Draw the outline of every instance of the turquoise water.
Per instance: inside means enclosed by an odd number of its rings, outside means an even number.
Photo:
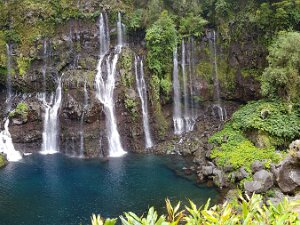
[[[0,171],[0,225],[70,225],[89,224],[91,213],[99,213],[104,217],[117,217],[125,211],[133,211],[140,215],[146,211],[149,206],[154,206],[160,211],[164,211],[164,200],[167,196],[172,201],[191,199],[199,205],[203,203],[209,198],[216,199],[218,194],[215,189],[197,185],[183,177],[177,176],[172,168],[181,163],[177,159],[147,155],[134,155],[129,154],[122,158],[117,158],[102,162],[98,160],[85,160],[69,158],[60,154],[45,156],[37,154],[26,158],[17,163],[11,163]]]

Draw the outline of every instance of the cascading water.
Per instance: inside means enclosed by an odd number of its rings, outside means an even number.
[[[145,144],[146,148],[151,148],[153,145],[153,141],[152,143],[149,125],[149,119],[148,106],[147,89],[144,77],[143,60],[138,58],[139,57],[135,56],[135,72],[137,88],[139,96],[141,100],[142,109],[143,117],[143,125],[145,136]]]
[[[82,113],[80,121],[80,156],[83,157],[84,155],[84,125],[83,125],[85,113],[87,109],[88,105],[88,94],[86,85],[86,81],[85,80],[84,89],[84,101]]]
[[[180,85],[178,71],[178,59],[177,46],[174,50],[173,55],[173,82],[174,102],[173,120],[174,124],[174,132],[176,135],[180,135],[183,133],[184,129],[184,122],[182,118],[182,114],[180,98]]]
[[[16,151],[14,147],[8,126],[9,126],[9,119],[7,118],[4,125],[4,130],[0,132],[0,152],[5,153],[8,161],[18,161],[23,158],[22,157],[20,153],[21,152]],[[7,102],[6,109],[6,113],[8,113],[11,111],[12,99],[12,95],[11,74],[11,57],[12,53],[11,46],[7,44],[7,85],[6,83],[7,89],[7,93],[6,104]]]
[[[6,121],[4,127],[5,128],[4,130],[0,132],[0,152],[1,152],[5,153],[8,161],[18,161],[23,158],[22,157],[20,153],[21,152],[16,151],[13,145],[12,139],[8,128],[9,123],[9,119],[6,119]]]
[[[182,60],[181,64],[182,68],[182,72],[183,88],[184,106],[184,111],[183,116],[185,124],[185,130],[186,132],[191,131],[188,129],[190,129],[189,125],[190,121],[189,115],[189,111],[188,106],[189,108],[188,99],[188,84],[186,70],[186,60],[185,47],[185,43],[183,38],[182,40],[182,56],[181,54]]]
[[[188,52],[187,57],[188,62],[187,63],[189,66],[189,79],[190,97],[190,108],[191,108],[190,112],[190,116],[189,131],[190,131],[194,130],[195,122],[196,124],[197,114],[195,106],[196,104],[194,100],[193,85],[193,74],[195,74],[194,67],[194,41],[193,37],[190,37],[189,42],[189,47],[187,48]]]
[[[6,45],[7,49],[7,79],[6,86],[7,90],[6,105],[6,113],[9,113],[11,110],[12,103],[12,99],[13,93],[12,93],[11,76],[11,60],[12,52],[11,45],[9,44]]]
[[[44,40],[43,45],[43,63],[42,72],[43,84],[42,82],[43,86],[43,102],[47,101],[46,100],[46,78],[47,62],[48,57],[47,52],[47,42],[48,41]]]
[[[184,105],[184,113],[183,117],[184,117],[185,128],[185,132],[189,132],[193,130],[194,128],[196,116],[194,112],[193,104],[194,103],[189,101],[192,97],[192,74],[191,63],[190,54],[189,50],[187,55],[185,51],[190,49],[186,47],[186,45],[184,39],[182,39],[182,56],[181,54],[182,60],[182,65],[181,63],[182,68],[183,84]],[[186,71],[186,65],[188,65],[188,71]],[[188,63],[187,64],[186,58],[188,59]]]
[[[218,77],[218,73],[217,56],[216,37],[216,33],[217,32],[213,31],[213,35],[212,40],[213,38],[213,44],[212,49],[213,47],[213,66],[214,70],[213,72],[214,90],[214,97],[215,103],[213,106],[213,110],[217,109],[218,116],[222,122],[223,121],[226,119],[226,109],[222,107],[220,95],[220,86]]]
[[[116,69],[117,63],[122,49],[123,41],[123,37],[121,17],[120,12],[117,24],[118,38],[118,45],[116,46],[115,53],[108,56],[107,55],[109,52],[109,44],[110,42],[108,25],[107,21],[107,17],[105,13],[101,13],[99,21],[100,39],[100,53],[99,60],[97,68],[97,73],[95,78],[96,88],[97,93],[96,96],[99,100],[104,106],[104,112],[106,116],[106,125],[109,147],[109,157],[119,157],[127,153],[122,148],[119,132],[118,132],[116,120],[114,112],[114,96]],[[102,65],[104,61],[105,59],[105,65]],[[101,68],[104,67],[104,69]]]
[[[62,98],[62,89],[61,78],[58,78],[58,84],[55,95],[54,99],[52,94],[49,102],[48,103],[45,99],[44,103],[45,109],[44,120],[43,141],[41,154],[53,154],[58,152],[59,150],[58,141],[59,125],[58,112],[61,106]]]

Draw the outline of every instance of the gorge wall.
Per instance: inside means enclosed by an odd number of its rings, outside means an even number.
[[[125,5],[122,9],[114,8],[114,3],[87,1],[83,4],[80,0],[77,4],[69,2],[71,9],[78,6],[81,14],[68,15],[59,23],[52,27],[53,31],[51,35],[46,32],[36,38],[25,48],[24,43],[11,38],[5,43],[11,46],[12,52],[10,56],[3,52],[0,74],[0,97],[1,105],[5,106],[7,82],[7,58],[11,57],[11,82],[13,91],[12,104],[13,113],[8,114],[11,119],[9,127],[16,150],[23,152],[33,152],[40,151],[42,147],[43,119],[45,112],[40,94],[45,91],[50,94],[55,92],[60,76],[62,84],[62,103],[59,109],[59,141],[60,151],[70,155],[81,156],[79,145],[84,145],[84,157],[104,157],[108,155],[108,141],[106,131],[106,120],[103,106],[96,97],[95,86],[95,79],[100,49],[99,34],[99,13],[107,10],[110,30],[110,48],[112,52],[117,43],[117,11],[122,11],[125,27],[129,21]],[[195,132],[204,133],[209,124],[215,125],[220,128],[220,119],[214,108],[214,84],[215,79],[219,80],[222,103],[228,114],[228,118],[240,103],[259,98],[260,94],[258,79],[251,72],[251,68],[263,68],[265,64],[265,49],[253,41],[251,36],[243,37],[244,43],[231,42],[228,46],[225,35],[221,31],[216,33],[216,48],[212,49],[213,32],[214,28],[208,26],[199,37],[183,36],[187,44],[191,60],[187,66],[193,66],[189,89],[194,91],[189,97],[197,111],[197,123]],[[125,44],[118,60],[116,78],[116,88],[114,93],[115,113],[122,144],[128,151],[143,152],[145,148],[141,102],[138,95],[135,74],[135,57],[138,56],[144,60],[145,82],[148,89],[150,128],[154,143],[159,143],[167,139],[173,138],[174,133],[172,115],[172,92],[168,86],[167,94],[159,89],[153,78],[153,72],[149,67],[147,61],[147,49],[145,37],[145,30],[140,28],[135,30],[128,29],[125,38]],[[33,9],[25,15],[30,27],[36,26],[37,9]],[[214,63],[218,66],[218,77],[213,79]],[[5,107],[1,107],[1,119],[6,117]],[[178,48],[181,52],[181,41],[178,35]],[[19,103],[25,104],[27,109],[20,109]],[[171,74],[167,74],[166,80],[171,83]],[[3,27],[9,27],[10,21],[6,21]],[[181,62],[181,53],[179,53],[179,65]],[[46,20],[46,15],[40,15]],[[7,17],[14,18],[14,14]],[[86,105],[86,95],[88,100]]]

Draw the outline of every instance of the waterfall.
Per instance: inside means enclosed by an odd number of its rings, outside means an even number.
[[[180,135],[183,133],[184,129],[184,122],[182,118],[182,114],[180,98],[180,85],[178,73],[178,59],[177,46],[174,50],[173,55],[173,64],[174,62],[173,69],[173,82],[174,102],[173,120],[174,124],[174,132],[176,135]]]
[[[11,75],[11,60],[12,52],[11,45],[9,44],[6,45],[7,49],[7,82],[6,80],[7,92],[6,103],[7,103],[6,107],[6,111],[8,114],[11,110],[12,104],[12,92]]]
[[[194,41],[193,37],[190,37],[189,42],[188,54],[187,60],[188,58],[189,72],[189,78],[190,96],[190,108],[191,108],[190,112],[189,129],[187,130],[192,131],[194,130],[195,122],[196,124],[197,115],[195,107],[194,95],[193,88],[193,75],[195,74],[194,67]]]
[[[6,119],[4,127],[5,128],[4,130],[0,132],[0,152],[1,152],[5,153],[8,161],[18,161],[23,158],[22,157],[20,153],[21,152],[16,151],[13,145],[12,139],[10,134],[8,126],[9,126],[9,119]]]
[[[119,46],[123,46],[123,36],[124,38],[123,31],[123,25],[121,19],[121,14],[122,13],[118,12],[118,17],[117,28],[118,44]]]
[[[217,110],[218,116],[222,122],[223,121],[226,119],[226,109],[222,107],[220,95],[220,86],[218,76],[218,71],[217,56],[216,37],[216,33],[217,32],[213,31],[213,47],[212,45],[213,51],[213,66],[214,70],[213,73],[214,91],[214,99],[215,103],[213,106],[213,110]]]
[[[20,153],[21,152],[16,151],[14,147],[8,126],[9,126],[9,119],[7,118],[4,125],[4,130],[0,132],[0,152],[5,153],[8,161],[18,161],[23,158],[22,157]],[[7,105],[6,107],[6,111],[8,114],[11,110],[12,102],[12,94],[11,73],[11,58],[12,52],[11,47],[8,43],[7,46],[7,85],[6,83],[7,89],[7,94],[6,101]]]
[[[121,17],[120,12],[117,24],[118,36],[118,45],[116,46],[115,53],[108,56],[106,56],[109,52],[109,32],[107,22],[107,17],[105,13],[105,19],[102,12],[99,19],[100,40],[100,54],[98,63],[97,68],[97,73],[95,78],[96,88],[97,93],[96,96],[99,100],[104,106],[104,112],[106,116],[106,124],[107,134],[109,145],[109,157],[120,157],[126,153],[123,149],[121,143],[120,136],[118,131],[117,126],[114,110],[114,96],[116,69],[117,64],[122,48],[123,41],[122,28]],[[105,65],[102,65],[105,59]]]
[[[139,57],[135,56],[135,72],[137,88],[139,96],[141,100],[143,119],[143,125],[145,136],[145,144],[146,148],[151,148],[153,145],[153,141],[152,143],[149,125],[149,119],[148,106],[147,89],[144,77],[144,75],[143,60],[138,58]]]
[[[86,85],[86,81],[85,80],[84,87],[84,101],[82,113],[80,121],[80,156],[83,157],[84,155],[84,125],[83,125],[85,113],[87,109],[88,105],[88,94]]]
[[[42,82],[43,86],[43,100],[45,103],[46,99],[46,78],[47,62],[47,57],[48,59],[47,50],[47,42],[45,39],[43,42],[43,63],[42,72],[43,84]]]
[[[45,98],[44,105],[45,109],[44,120],[43,141],[41,154],[53,154],[58,152],[59,150],[58,141],[59,121],[58,116],[58,112],[61,106],[62,98],[62,89],[61,78],[58,78],[58,85],[56,90],[55,97],[54,98],[52,93],[49,103],[47,102]]]
[[[189,123],[190,117],[189,119],[188,100],[188,86],[186,70],[185,65],[186,67],[186,60],[185,47],[185,43],[183,38],[182,40],[182,56],[181,54],[182,60],[182,64],[181,62],[182,70],[183,88],[184,106],[184,111],[183,115],[185,124],[185,131],[189,131]]]

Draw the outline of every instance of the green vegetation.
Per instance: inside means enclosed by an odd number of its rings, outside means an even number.
[[[284,153],[278,153],[274,150],[285,148],[294,140],[300,137],[300,109],[298,105],[293,105],[279,100],[275,101],[260,100],[260,101],[251,102],[244,106],[234,113],[230,122],[226,124],[223,130],[213,135],[209,140],[210,142],[215,144],[215,147],[212,152],[211,157],[216,159],[217,165],[221,167],[232,166],[235,170],[241,167],[245,167],[249,171],[252,163],[256,160],[265,162],[266,168],[272,162],[276,163],[283,157]]]
[[[164,11],[159,18],[147,31],[146,37],[147,45],[147,62],[150,70],[161,79],[166,78],[171,73],[172,69],[173,50],[177,45],[177,33],[176,28],[174,22],[170,16],[169,16],[167,11]]]
[[[152,105],[155,117],[157,122],[155,123],[158,125],[157,130],[158,128],[158,133],[160,137],[164,137],[165,136],[168,124],[162,112],[161,108],[160,99],[161,101],[160,94],[160,88],[159,90],[160,85],[160,81],[158,77],[159,76],[153,75],[150,80],[150,101]]]
[[[241,130],[245,132],[253,130],[258,130],[264,132],[270,136],[275,138],[279,144],[289,143],[293,140],[300,137],[300,110],[298,105],[294,105],[278,100],[270,101],[266,100],[257,101],[251,102],[241,108],[233,114],[232,119],[232,126],[237,129]]]
[[[122,225],[175,225],[179,224],[194,225],[206,224],[207,225],[240,225],[260,224],[281,225],[300,224],[300,221],[298,217],[298,213],[294,211],[295,207],[299,206],[300,202],[290,202],[286,199],[277,205],[275,205],[269,201],[267,205],[263,204],[263,199],[261,195],[254,194],[250,199],[248,196],[244,197],[240,196],[237,200],[230,202],[226,202],[222,205],[217,205],[210,207],[210,201],[208,201],[206,205],[198,208],[191,200],[190,202],[190,206],[185,206],[185,210],[180,210],[180,202],[174,208],[167,199],[166,202],[167,215],[163,215],[159,216],[152,206],[147,214],[140,217],[132,212],[124,213],[125,216],[120,216]],[[98,216],[92,215],[92,225],[115,225],[118,219],[109,219],[105,220]]]
[[[219,132],[212,136],[209,140],[212,143],[216,145],[212,152],[210,157],[215,159],[218,166],[223,168],[227,166],[233,167],[233,169],[237,169],[243,167],[249,172],[251,172],[251,166],[253,162],[257,160],[264,161],[267,166],[272,162],[277,162],[281,159],[281,155],[276,152],[273,146],[266,148],[260,148],[256,147],[253,143],[244,136],[241,131],[233,129],[231,124],[227,124],[223,130]]]
[[[4,167],[7,163],[7,161],[4,155],[2,154],[0,154],[0,168]]]
[[[9,113],[9,117],[11,118],[19,116],[23,118],[23,120],[26,120],[28,115],[29,109],[28,105],[24,102],[20,102],[17,106],[15,110]]]
[[[300,44],[300,32],[281,32],[269,48],[269,55],[268,57],[269,67],[265,69],[262,78],[262,92],[265,96],[274,97],[280,97],[284,99],[284,100],[296,102],[299,98],[300,78],[300,51],[297,49]]]

